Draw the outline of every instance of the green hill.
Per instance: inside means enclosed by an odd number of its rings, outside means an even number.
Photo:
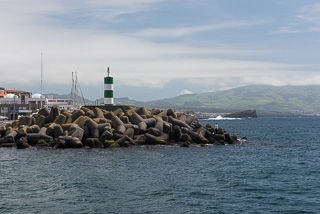
[[[300,114],[311,114],[320,113],[320,86],[284,86],[280,87],[259,85],[250,85],[248,86],[240,87],[224,91],[182,95],[170,98],[146,102],[137,101],[127,98],[115,98],[115,104],[124,105],[144,106],[150,108],[161,108],[163,109],[172,108],[178,111],[191,111],[214,112],[233,112],[251,109],[257,109],[258,114],[274,112]],[[104,102],[102,97],[100,100],[92,101],[85,99],[86,104],[95,104]],[[70,94],[64,95],[53,95],[57,98],[68,98],[72,96]],[[83,100],[80,96],[78,101],[82,102]]]
[[[224,91],[181,95],[176,97],[147,102],[137,102],[129,99],[120,101],[116,99],[116,103],[121,104],[126,104],[130,102],[131,105],[134,104],[138,106],[156,107],[171,108],[182,110],[197,110],[195,109],[218,112],[219,111],[224,112],[251,109],[257,109],[258,111],[273,112],[308,113],[320,113],[320,86],[284,86],[280,87],[259,85],[250,85],[248,86],[240,87]]]

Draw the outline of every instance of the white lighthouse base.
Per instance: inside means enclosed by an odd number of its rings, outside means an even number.
[[[104,104],[107,105],[114,105],[114,98],[104,98]]]

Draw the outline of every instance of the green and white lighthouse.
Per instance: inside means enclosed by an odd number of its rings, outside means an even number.
[[[104,105],[114,105],[113,90],[114,89],[113,86],[113,77],[110,77],[110,73],[109,68],[108,66],[107,73],[107,77],[104,78]]]

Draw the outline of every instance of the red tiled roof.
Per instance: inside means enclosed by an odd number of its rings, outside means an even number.
[[[19,90],[4,90],[5,92],[10,93],[30,93],[30,92]]]

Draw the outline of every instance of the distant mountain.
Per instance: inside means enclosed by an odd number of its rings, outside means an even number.
[[[231,112],[249,109],[257,109],[258,111],[273,112],[306,113],[320,113],[320,86],[284,86],[280,87],[259,85],[250,85],[248,86],[240,87],[224,91],[181,95],[176,97],[163,99],[149,102],[137,102],[129,99],[117,100],[116,98],[116,103],[121,104],[127,104],[131,103],[132,105],[163,108],[168,107],[183,110],[193,110],[197,109],[216,112]]]
[[[284,86],[280,87],[259,85],[250,85],[248,86],[240,87],[224,91],[182,95],[171,98],[162,99],[148,102],[137,101],[127,98],[115,98],[115,104],[122,105],[144,106],[150,108],[161,108],[163,109],[172,108],[178,111],[195,111],[228,113],[250,109],[256,109],[258,113],[265,112],[281,112],[296,114],[311,114],[320,113],[320,86]],[[85,99],[86,104],[99,104],[103,102],[103,98],[95,101],[92,101]],[[72,94],[61,95],[53,94],[55,98],[70,98]],[[79,102],[82,103],[82,97],[79,97]]]

